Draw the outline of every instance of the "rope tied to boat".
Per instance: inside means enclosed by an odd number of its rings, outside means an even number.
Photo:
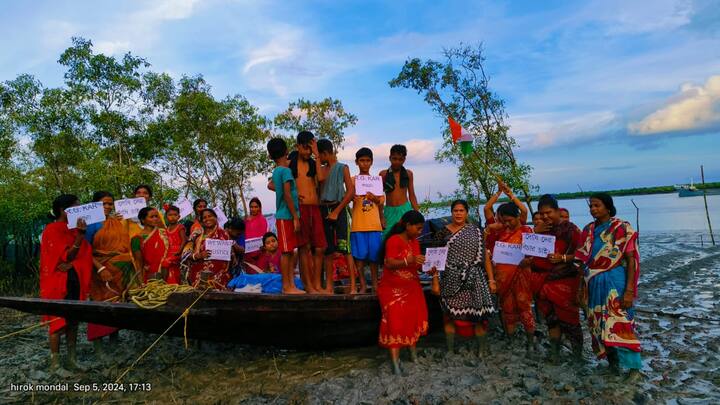
[[[152,309],[160,307],[166,303],[170,295],[177,292],[184,293],[194,291],[193,287],[188,285],[168,284],[163,280],[149,280],[148,283],[141,287],[129,290],[128,295],[129,299],[138,306],[144,309]]]
[[[213,289],[213,286],[209,286],[198,295],[198,296],[181,314],[150,346],[116,379],[114,383],[117,384],[135,367],[137,363],[145,357],[152,349],[181,319],[185,319],[184,335],[186,350],[188,346],[187,339],[187,320],[191,309],[209,290]],[[104,391],[100,399],[95,404],[101,403],[110,391]]]
[[[22,329],[8,334],[1,337],[0,336],[0,340],[3,340],[7,338],[27,332],[31,331],[40,327],[45,326],[49,324],[58,320],[62,319],[64,318],[55,317],[53,319],[41,322]]]

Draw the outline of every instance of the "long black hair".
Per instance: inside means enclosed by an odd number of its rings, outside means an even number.
[[[50,218],[54,220],[59,219],[63,211],[68,208],[72,206],[79,201],[78,196],[71,194],[62,194],[54,199],[52,205],[52,212]]]
[[[612,198],[609,194],[605,193],[594,193],[588,198],[592,199],[596,199],[602,202],[605,207],[608,211],[611,217],[615,217],[617,213],[616,207],[614,206],[614,202]]]
[[[390,230],[384,240],[380,254],[378,258],[379,261],[384,261],[385,254],[387,242],[392,236],[400,234],[406,231],[406,225],[413,225],[420,224],[425,222],[425,218],[419,211],[412,210],[405,213],[401,218]]]

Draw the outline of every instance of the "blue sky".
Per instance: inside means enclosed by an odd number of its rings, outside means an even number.
[[[447,1],[354,1],[232,1],[228,0],[128,1],[51,1],[17,2],[5,0],[0,21],[0,80],[9,80],[21,73],[32,73],[46,85],[61,85],[62,71],[55,61],[74,35],[92,39],[98,51],[116,55],[129,51],[148,59],[153,70],[168,72],[176,78],[183,74],[204,74],[218,96],[241,93],[270,117],[285,108],[290,101],[303,97],[313,100],[331,96],[342,100],[347,110],[358,115],[359,124],[347,131],[348,142],[340,157],[349,159],[358,147],[369,145],[376,151],[376,170],[380,170],[391,143],[406,143],[411,151],[407,165],[418,173],[418,193],[421,197],[454,190],[455,169],[432,161],[444,123],[412,90],[392,89],[387,85],[408,57],[439,58],[443,47],[483,42],[493,89],[505,100],[512,135],[518,140],[517,158],[534,166],[533,182],[545,192],[575,191],[579,183],[585,190],[673,184],[699,178],[699,164],[705,164],[707,180],[720,182],[720,5],[715,0],[653,1]]]

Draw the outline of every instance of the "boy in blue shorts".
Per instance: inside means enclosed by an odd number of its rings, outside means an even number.
[[[382,221],[383,205],[385,200],[384,196],[376,196],[369,192],[364,195],[356,195],[355,190],[355,177],[353,177],[353,192],[354,196],[353,203],[351,232],[350,236],[352,256],[355,260],[355,266],[350,266],[350,293],[355,295],[355,270],[358,270],[360,277],[360,292],[364,294],[367,290],[364,269],[365,264],[370,264],[373,292],[377,291],[378,272],[379,254],[382,244]],[[370,171],[373,161],[373,152],[368,148],[364,147],[356,152],[356,163],[359,169],[359,175],[370,175]]]

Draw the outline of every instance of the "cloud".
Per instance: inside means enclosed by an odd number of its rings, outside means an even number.
[[[362,136],[356,134],[352,134],[347,137],[342,150],[338,154],[338,159],[347,162],[354,162],[355,158],[355,153],[362,147],[369,147],[373,152],[375,162],[375,166],[383,167],[390,153],[391,147],[396,144],[402,144],[406,146],[408,150],[408,154],[407,161],[412,165],[435,163],[435,153],[439,149],[440,145],[439,141],[423,139],[409,139],[377,144],[361,143]]]
[[[125,53],[131,50],[131,45],[129,41],[97,41],[94,45],[94,50],[99,53],[102,53],[108,55],[116,55]]]
[[[630,133],[638,135],[648,135],[675,132],[697,132],[717,128],[720,123],[720,75],[715,75],[708,78],[704,85],[696,85],[689,83],[682,85],[680,92],[668,100],[664,106],[637,122],[629,123],[628,128]]]
[[[510,118],[510,134],[516,139],[523,150],[544,149],[552,146],[573,144],[594,139],[613,131],[617,126],[618,118],[615,112],[609,111],[595,111],[597,112],[581,113],[571,115],[564,113],[545,113],[518,115]]]

